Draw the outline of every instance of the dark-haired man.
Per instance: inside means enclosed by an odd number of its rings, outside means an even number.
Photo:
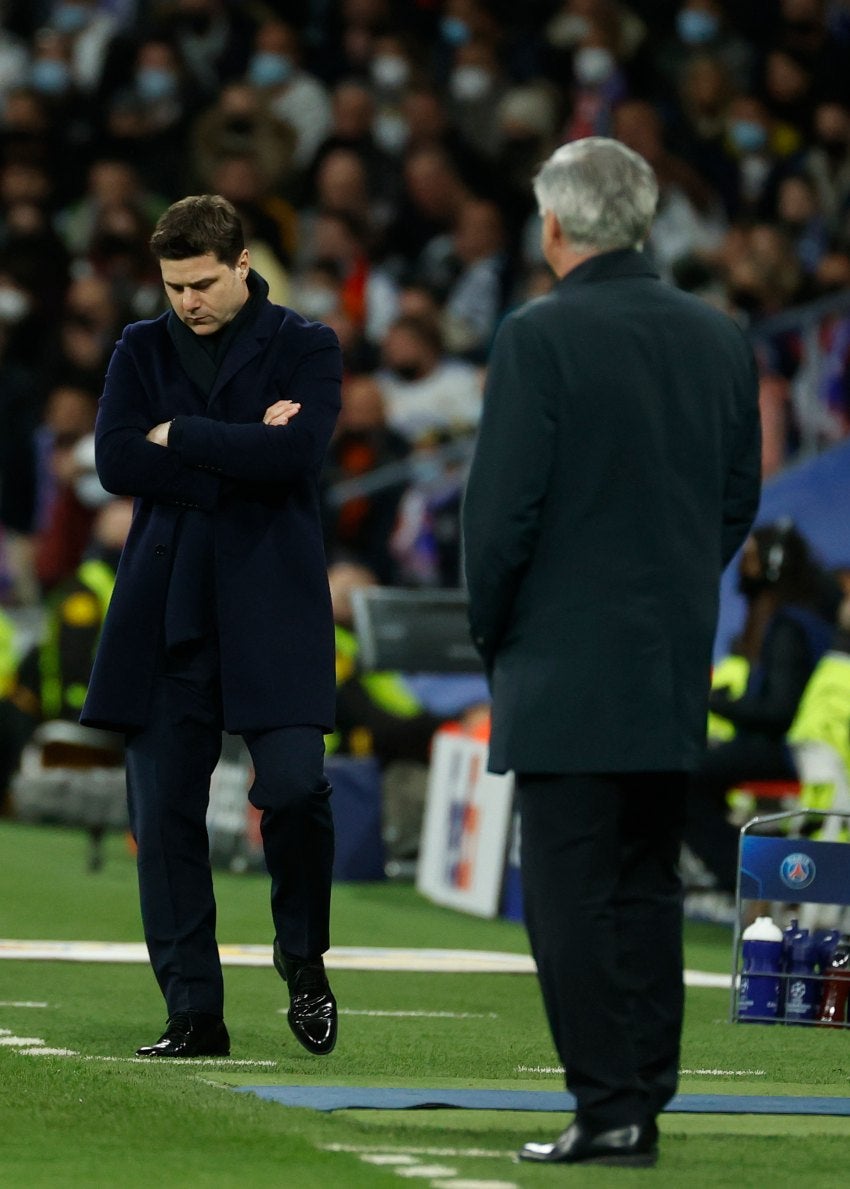
[[[184,198],[162,214],[151,240],[172,309],[166,315],[127,326],[109,364],[96,429],[97,470],[106,489],[137,497],[137,513],[121,563],[81,721],[126,731],[130,820],[137,843],[142,915],[150,959],[168,1009],[168,1024],[158,1042],[139,1048],[139,1055],[173,1057],[228,1054],[230,1042],[223,1018],[223,983],[215,934],[216,916],[205,823],[210,777],[219,756],[222,729],[243,735],[256,773],[248,798],[261,810],[264,851],[272,882],[275,966],[290,988],[289,1026],[311,1053],[330,1053],[336,1038],[336,1008],[321,958],[328,947],[333,828],[323,767],[323,734],[333,727],[335,687],[333,625],[319,517],[317,479],[339,409],[341,356],[332,330],[269,302],[266,282],[251,269],[240,222],[232,205],[218,195]]]

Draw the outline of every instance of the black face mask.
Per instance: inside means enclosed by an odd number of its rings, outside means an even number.
[[[208,13],[199,12],[191,14],[181,14],[178,18],[178,25],[187,32],[199,36],[203,36],[208,33],[210,27],[212,22],[212,16]]]
[[[749,600],[753,599],[770,585],[762,575],[757,575],[739,574],[738,581],[738,590],[740,594]]]
[[[422,367],[417,364],[410,363],[397,365],[392,370],[397,377],[406,382],[412,382],[421,378],[422,374]]]

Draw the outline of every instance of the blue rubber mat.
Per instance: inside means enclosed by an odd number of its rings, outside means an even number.
[[[486,1110],[569,1112],[575,1108],[575,1098],[563,1091],[460,1089],[456,1090],[325,1086],[281,1086],[259,1085],[234,1087],[240,1092],[250,1093],[284,1105],[326,1111],[346,1109],[398,1109],[458,1108]],[[705,1094],[682,1094],[676,1096],[665,1109],[669,1112],[724,1114],[817,1115],[850,1116],[850,1098],[788,1096]]]

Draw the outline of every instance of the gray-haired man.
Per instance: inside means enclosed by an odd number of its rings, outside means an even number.
[[[542,218],[542,249],[558,280],[552,292],[509,315],[497,334],[490,362],[481,430],[463,511],[471,628],[491,678],[494,708],[490,769],[516,771],[521,814],[525,914],[551,1030],[578,1105],[574,1122],[554,1143],[525,1145],[523,1160],[648,1165],[657,1160],[657,1115],[676,1090],[682,1013],[681,893],[677,870],[688,772],[698,764],[703,746],[720,573],[745,538],[759,501],[760,451],[756,374],[752,354],[738,327],[717,310],[661,282],[641,252],[657,202],[657,183],[647,162],[617,141],[594,137],[560,147],[543,166],[533,183]]]

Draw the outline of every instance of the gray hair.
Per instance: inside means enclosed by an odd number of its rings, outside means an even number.
[[[541,215],[549,210],[554,214],[570,243],[577,249],[603,251],[642,246],[650,228],[658,200],[658,184],[653,170],[644,158],[617,140],[601,137],[589,137],[561,145],[542,166],[532,182]]]

